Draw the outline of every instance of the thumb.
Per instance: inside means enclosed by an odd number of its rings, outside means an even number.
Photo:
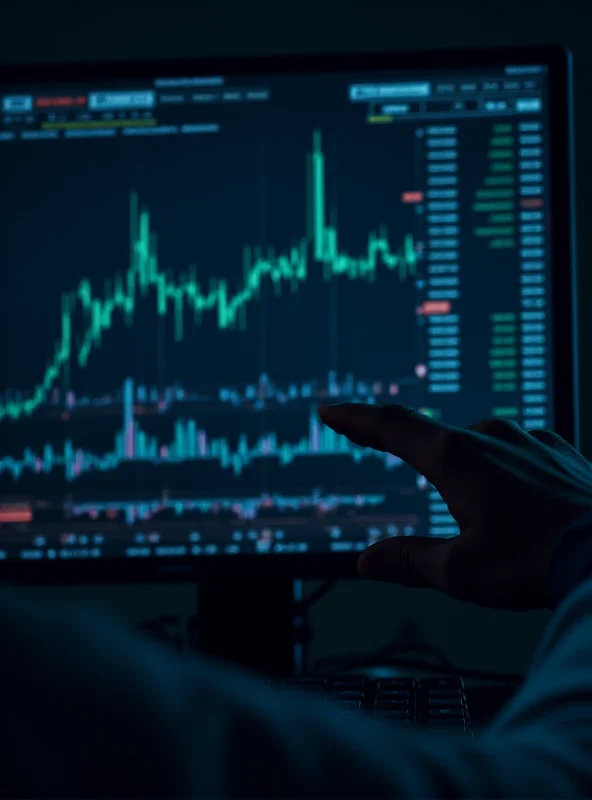
[[[358,570],[363,577],[376,580],[395,583],[408,587],[423,588],[431,588],[446,592],[448,588],[447,566],[453,539],[437,539],[429,537],[394,537],[378,542],[363,552],[358,561]]]

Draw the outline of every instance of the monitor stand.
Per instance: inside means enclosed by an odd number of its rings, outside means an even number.
[[[200,581],[197,588],[197,598],[199,645],[202,652],[271,677],[286,677],[292,675],[294,670],[295,623],[294,582],[288,578],[235,577],[217,579],[211,576]]]

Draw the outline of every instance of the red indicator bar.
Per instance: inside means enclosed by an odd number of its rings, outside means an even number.
[[[543,199],[539,198],[525,198],[520,201],[520,207],[528,209],[535,208],[539,208],[543,207],[544,203]]]
[[[27,505],[15,505],[11,506],[0,506],[0,523],[22,523],[31,522],[33,518],[31,507]]]
[[[35,106],[39,108],[74,107],[85,106],[87,101],[86,96],[63,96],[61,97],[38,97],[35,101]]]
[[[424,201],[424,196],[423,192],[419,191],[409,191],[403,193],[401,198],[403,203],[410,204],[420,203]]]
[[[417,308],[417,314],[422,315],[438,314],[438,315],[451,313],[451,303],[448,301],[427,301]]]

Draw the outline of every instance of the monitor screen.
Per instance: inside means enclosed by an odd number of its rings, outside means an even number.
[[[497,65],[382,69],[340,69],[172,73],[170,68],[150,74],[80,74],[0,85],[0,257],[3,268],[0,316],[0,558],[5,562],[126,561],[356,552],[386,536],[454,536],[457,526],[436,490],[395,456],[358,448],[319,424],[317,406],[342,401],[401,403],[462,427],[486,417],[505,417],[529,428],[553,427],[555,357],[551,329],[549,74],[546,64],[501,63]]]

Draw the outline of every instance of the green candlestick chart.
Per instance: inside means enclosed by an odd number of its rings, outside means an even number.
[[[155,293],[157,314],[163,316],[171,314],[174,318],[175,339],[184,340],[185,312],[193,313],[194,325],[199,325],[204,313],[214,313],[218,329],[245,328],[247,305],[259,298],[263,280],[268,279],[277,296],[285,290],[295,292],[317,269],[325,282],[344,275],[349,280],[374,281],[379,268],[394,271],[403,280],[416,274],[418,257],[411,234],[405,236],[401,248],[391,248],[385,228],[369,234],[365,254],[356,257],[340,250],[337,227],[329,225],[325,189],[325,163],[320,132],[313,133],[313,148],[307,159],[307,232],[297,246],[277,255],[271,247],[264,254],[260,248],[246,246],[243,251],[243,280],[240,289],[232,290],[225,279],[209,279],[207,289],[198,279],[196,266],[190,266],[186,273],[177,277],[161,268],[157,253],[156,234],[152,231],[149,210],[139,207],[137,195],[132,193],[130,199],[131,262],[127,271],[105,285],[103,296],[96,297],[89,280],[83,278],[76,289],[62,295],[61,337],[55,346],[54,356],[30,396],[23,400],[0,403],[0,419],[14,419],[31,414],[41,405],[66,366],[73,360],[84,369],[93,350],[101,346],[103,335],[112,327],[114,314],[121,313],[130,325],[139,300],[150,292]],[[86,325],[84,330],[75,335],[72,318],[82,312]]]

